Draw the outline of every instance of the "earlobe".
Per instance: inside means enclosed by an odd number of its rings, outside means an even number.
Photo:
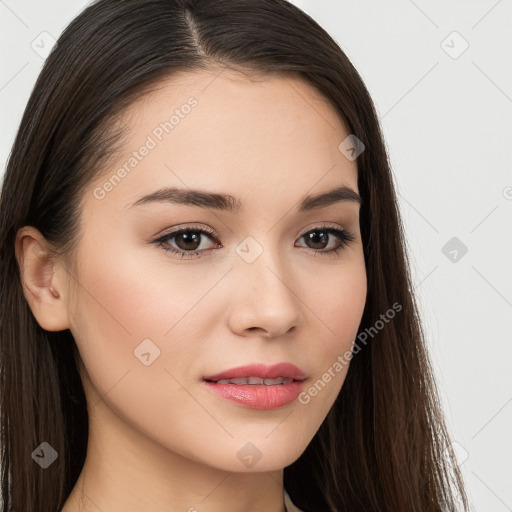
[[[40,232],[32,226],[25,226],[18,231],[16,238],[15,249],[16,257],[20,270],[21,282],[25,297],[36,320],[41,327],[48,331],[58,331],[70,328],[67,306],[61,293],[64,289],[65,273],[64,269],[55,266],[48,243]]]

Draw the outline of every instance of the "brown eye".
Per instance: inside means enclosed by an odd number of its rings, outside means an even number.
[[[340,249],[345,247],[355,240],[355,236],[347,231],[341,229],[330,227],[319,227],[308,231],[300,238],[305,238],[308,247],[316,252],[330,254],[338,254]],[[337,245],[333,248],[325,250],[325,246],[329,244],[330,239],[333,234],[336,237],[338,241]]]
[[[222,246],[219,242],[214,232],[199,228],[193,228],[189,227],[176,230],[166,234],[153,241],[154,243],[163,248],[166,252],[170,252],[178,255],[182,258],[187,258],[195,256],[201,257],[205,253],[213,250]],[[300,237],[306,240],[307,247],[315,253],[323,255],[338,255],[341,249],[348,245],[357,238],[348,231],[330,226],[320,226],[306,232]],[[204,236],[217,243],[214,247],[206,248],[201,248]],[[331,240],[337,240],[337,243],[333,248],[327,249]]]
[[[187,228],[174,231],[170,233],[166,234],[154,241],[167,252],[168,251],[178,254],[182,257],[189,257],[212,249],[204,249],[198,250],[205,236],[211,239],[215,239],[215,235],[211,232],[198,228]],[[174,238],[177,248],[173,247],[167,240],[173,240]]]

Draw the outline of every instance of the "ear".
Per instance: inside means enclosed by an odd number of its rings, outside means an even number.
[[[64,330],[70,327],[66,299],[66,282],[68,278],[68,274],[62,266],[54,264],[49,244],[40,232],[32,226],[25,226],[17,231],[15,246],[15,252],[20,272],[24,295],[39,325],[47,331],[57,331]]]

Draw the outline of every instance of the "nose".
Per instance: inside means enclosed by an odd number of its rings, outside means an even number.
[[[292,267],[284,265],[277,257],[270,255],[269,251],[265,251],[257,260],[249,264],[243,261],[238,261],[232,277],[236,283],[231,299],[232,305],[230,309],[229,324],[232,331],[240,336],[255,336],[269,338],[276,338],[296,331],[303,325],[304,321],[303,309],[304,303],[294,290],[293,284],[297,278]]]

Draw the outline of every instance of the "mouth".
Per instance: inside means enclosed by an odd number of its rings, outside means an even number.
[[[281,363],[273,366],[268,366],[261,364],[255,364],[236,368],[214,375],[203,377],[203,384],[216,395],[228,400],[233,401],[245,407],[267,410],[285,406],[297,398],[303,388],[307,375],[297,367],[289,363]]]

